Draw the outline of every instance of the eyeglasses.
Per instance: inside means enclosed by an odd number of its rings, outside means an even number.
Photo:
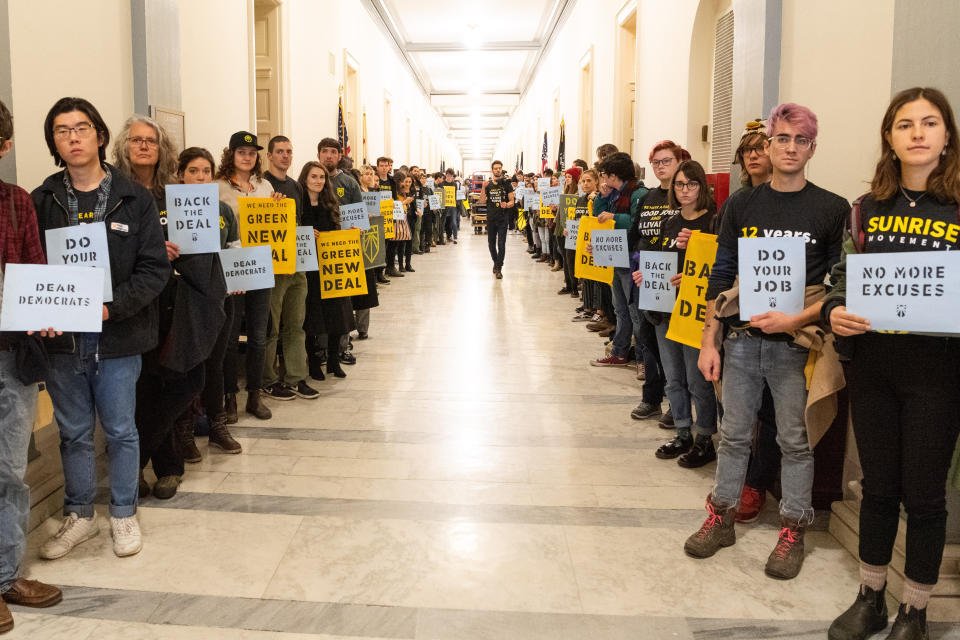
[[[751,153],[754,152],[758,154],[764,154],[764,145],[760,144],[753,145],[745,146],[741,148],[741,153],[743,156],[747,156]]]
[[[86,123],[82,123],[73,127],[61,126],[55,127],[53,131],[54,137],[58,139],[68,139],[71,133],[76,133],[78,138],[83,139],[90,137],[95,131],[95,129],[92,124]]]
[[[674,162],[676,158],[670,157],[659,160],[651,160],[651,164],[654,169],[660,166],[667,166]]]
[[[815,140],[802,136],[791,137],[790,135],[784,134],[780,134],[767,139],[779,148],[786,148],[790,143],[792,141],[798,149],[805,150],[811,147]]]
[[[155,148],[158,144],[158,140],[154,138],[133,137],[129,139],[129,145],[137,147],[146,145],[149,148]]]
[[[674,188],[678,191],[694,191],[700,189],[700,183],[696,181],[691,181],[687,182],[674,182]]]

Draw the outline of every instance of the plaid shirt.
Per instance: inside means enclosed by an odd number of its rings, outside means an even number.
[[[37,217],[32,199],[28,193],[19,187],[0,181],[0,262],[4,267],[7,263],[30,264],[47,264],[40,241],[37,223]],[[16,232],[11,217],[11,201],[16,211]]]

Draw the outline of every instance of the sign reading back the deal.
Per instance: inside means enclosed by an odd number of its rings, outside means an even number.
[[[104,280],[104,269],[82,266],[40,265],[8,263],[5,268],[2,304],[0,311],[0,331],[33,331],[52,326],[57,330],[96,333],[102,331],[102,319]]]
[[[104,271],[102,297],[104,302],[112,302],[112,283],[105,222],[98,222],[46,230],[47,263],[51,265],[98,267]]]
[[[613,230],[594,230],[591,234],[591,240],[594,263],[600,266],[609,266],[625,268],[631,267],[627,247],[627,229],[615,229]]]
[[[683,276],[666,335],[668,339],[696,348],[700,348],[706,319],[707,304],[705,298],[709,278],[717,253],[717,235],[694,231],[688,243],[682,272]]]
[[[321,297],[327,299],[368,294],[367,285],[362,253],[362,231],[356,229],[320,233],[317,239],[317,244],[320,267]]]
[[[406,221],[406,211],[403,202],[399,200],[394,201],[393,216],[394,221]]]
[[[366,204],[362,203],[356,203],[354,204],[340,205],[341,227],[347,229],[353,227],[363,230],[369,229],[370,226],[368,208]]]
[[[214,183],[204,184],[170,184],[165,188],[168,239],[179,247],[181,254],[217,253],[220,247],[219,208],[218,186]]]
[[[531,191],[527,191],[524,195],[524,209],[529,212],[538,212],[540,205],[540,197],[538,193]]]
[[[678,263],[679,254],[675,252],[645,251],[638,251],[639,269],[643,275],[641,283],[638,288],[638,305],[641,310],[655,311],[668,313],[672,312],[676,299],[676,290],[670,283],[671,278],[679,272]]]
[[[872,331],[914,331],[959,334],[960,328],[957,319],[960,312],[960,252],[932,251],[874,254],[852,254],[847,256],[847,312],[869,319]]]
[[[576,250],[578,228],[579,224],[579,220],[568,220],[565,222],[566,228],[566,233],[564,245],[564,248],[570,250]]]
[[[740,320],[748,321],[751,317],[771,311],[777,311],[790,315],[798,314],[803,310],[806,278],[806,240],[802,237],[738,238]]]
[[[274,275],[274,263],[270,247],[266,245],[251,247],[220,250],[220,258],[228,293],[273,288],[275,284]]]
[[[297,261],[296,248],[296,228],[295,201],[287,197],[277,202],[271,198],[255,198],[239,197],[238,202],[238,217],[242,247],[269,245],[274,265],[273,272],[279,274],[295,274]]]
[[[314,228],[311,226],[299,226],[296,228],[297,240],[297,272],[319,271],[319,266],[316,251]]]

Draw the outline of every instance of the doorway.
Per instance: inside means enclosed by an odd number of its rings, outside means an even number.
[[[392,117],[391,110],[391,100],[389,94],[385,93],[383,119],[383,155],[389,157],[391,153],[391,138],[392,134],[391,129],[391,121]]]
[[[276,0],[255,0],[254,7],[253,37],[255,92],[256,133],[262,146],[266,147],[266,141],[283,130],[281,103],[282,87],[281,82],[282,75],[280,3]]]
[[[594,158],[592,146],[593,89],[592,58],[592,48],[580,59],[579,111],[580,157],[586,159],[589,164],[590,158]]]
[[[617,77],[615,85],[617,91],[616,102],[618,106],[615,134],[616,142],[620,149],[635,156],[634,141],[634,115],[636,111],[636,84],[635,69],[637,37],[637,12],[635,7],[618,15],[617,38]]]
[[[347,132],[351,149],[350,158],[365,158],[365,149],[363,149],[363,140],[366,132],[362,131],[361,108],[359,96],[359,62],[344,48],[344,121],[347,127]]]

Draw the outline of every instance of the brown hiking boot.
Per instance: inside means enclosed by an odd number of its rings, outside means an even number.
[[[210,424],[209,445],[221,448],[225,453],[234,454],[238,454],[242,452],[242,446],[233,437],[230,433],[226,425],[225,416],[221,414],[214,419]]]
[[[736,511],[736,507],[716,503],[709,495],[706,507],[709,514],[699,530],[688,538],[684,546],[684,551],[693,558],[706,558],[715,554],[720,548],[731,546],[736,542],[734,525]]]
[[[238,412],[237,407],[236,394],[231,393],[229,394],[225,394],[224,399],[224,408],[226,415],[226,420],[227,424],[234,424],[238,422]]]
[[[778,542],[768,558],[765,568],[765,573],[769,576],[783,580],[791,579],[797,576],[802,566],[804,557],[804,527],[796,520],[781,517],[781,526]]]
[[[14,620],[12,614],[4,601],[0,598],[0,634],[4,634],[10,631],[14,628]]]
[[[191,412],[187,411],[178,419],[174,426],[175,441],[177,451],[186,463],[197,463],[201,461],[202,455],[196,445],[194,437],[194,427],[193,416]]]
[[[38,581],[21,578],[16,579],[7,592],[3,593],[2,598],[4,602],[16,605],[35,608],[43,608],[57,605],[62,599],[62,593],[59,588]]]
[[[260,390],[249,390],[246,405],[246,412],[249,413],[262,420],[266,420],[272,418],[272,413],[263,402]],[[211,425],[211,434],[213,430],[213,425]]]

